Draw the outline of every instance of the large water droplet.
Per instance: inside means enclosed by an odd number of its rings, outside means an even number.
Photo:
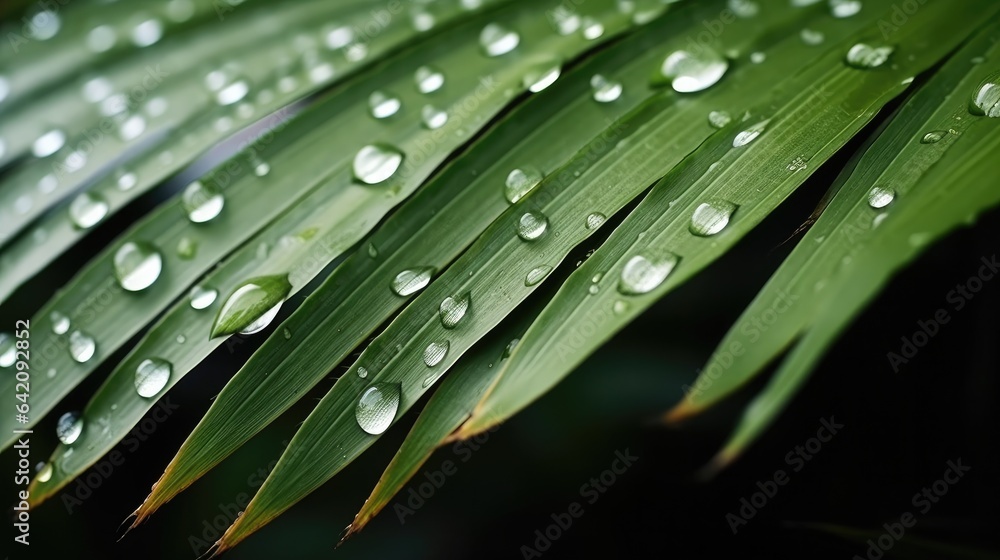
[[[6,368],[12,366],[16,360],[16,339],[8,333],[0,333],[0,367]]]
[[[544,177],[542,172],[536,168],[532,167],[513,169],[508,175],[505,182],[504,195],[508,202],[515,203],[526,195],[540,183]]]
[[[609,103],[619,99],[624,90],[621,82],[609,80],[602,75],[598,74],[592,77],[590,83],[593,90],[593,97],[595,101],[602,103]]]
[[[72,359],[79,363],[85,363],[93,357],[96,351],[96,342],[91,336],[81,331],[77,330],[72,333],[69,338],[69,352]]]
[[[450,343],[446,340],[431,342],[425,349],[423,357],[425,364],[429,367],[433,367],[439,364],[446,356],[450,348]]]
[[[460,295],[446,297],[441,303],[439,309],[439,313],[442,326],[448,329],[456,327],[464,318],[470,306],[471,300],[471,294],[468,292]]]
[[[660,252],[650,252],[634,256],[626,262],[621,272],[618,288],[619,292],[626,295],[639,295],[648,293],[659,287],[679,263],[680,258],[671,252],[664,251]]]
[[[433,67],[425,66],[420,66],[415,73],[415,81],[420,92],[426,94],[438,91],[444,85],[445,79],[443,73]]]
[[[531,241],[541,238],[546,232],[548,225],[548,220],[544,215],[536,211],[529,211],[522,214],[517,225],[517,234],[522,240]]]
[[[71,322],[68,316],[57,311],[53,311],[50,315],[50,319],[52,323],[52,332],[57,335],[62,335],[69,331],[71,324]]]
[[[362,147],[353,159],[353,169],[356,179],[366,184],[372,185],[380,183],[390,178],[398,169],[402,163],[404,156],[400,151],[390,146],[379,144],[373,144]]]
[[[706,237],[718,234],[728,225],[732,215],[738,209],[738,205],[725,200],[718,199],[707,202],[698,205],[692,215],[689,231],[694,235]]]
[[[421,116],[422,124],[427,128],[432,130],[440,128],[447,123],[449,116],[447,112],[428,104],[423,107],[421,111]]]
[[[883,208],[892,203],[895,197],[895,192],[892,188],[875,185],[868,193],[868,200],[869,204],[872,208],[879,209]]]
[[[277,314],[292,288],[286,275],[276,275],[255,278],[245,282],[232,293],[221,306],[212,329],[211,338],[238,333],[252,335],[266,328]]]
[[[586,228],[589,230],[594,230],[600,227],[606,221],[606,217],[604,214],[595,212],[588,215],[586,221]]]
[[[541,265],[530,270],[525,277],[525,286],[528,287],[534,286],[540,283],[554,269],[550,266],[546,265]]]
[[[921,139],[921,143],[926,144],[933,144],[938,142],[944,138],[948,133],[948,131],[940,130],[927,132]]]
[[[395,115],[401,107],[401,102],[398,97],[378,91],[376,91],[369,96],[369,106],[372,116],[377,119],[384,119]]]
[[[66,137],[64,133],[58,129],[53,129],[39,136],[34,142],[32,146],[32,154],[40,158],[49,156],[61,149],[65,143]]]
[[[520,41],[520,37],[518,33],[501,24],[492,23],[485,26],[480,34],[480,43],[487,56],[493,57],[502,55],[510,52],[516,48]]]
[[[376,383],[362,393],[356,406],[356,418],[360,427],[366,432],[373,435],[379,435],[386,431],[395,418],[400,399],[400,385],[393,383]]]
[[[202,223],[210,221],[220,214],[224,206],[225,201],[222,191],[212,183],[204,183],[200,181],[194,181],[184,191],[182,197],[182,204],[190,221],[194,223]]]
[[[436,270],[431,267],[420,267],[402,271],[395,276],[391,283],[391,288],[393,292],[400,296],[406,297],[420,291],[428,285]]]
[[[528,72],[525,76],[523,82],[525,87],[532,93],[537,93],[547,88],[555,82],[559,77],[561,73],[561,68],[559,64],[553,65],[542,65]]]
[[[977,116],[984,116],[992,118],[1000,118],[1000,72],[984,82],[977,88],[972,97],[969,108],[970,112]]]
[[[718,54],[703,48],[697,55],[683,50],[676,51],[670,54],[664,61],[661,68],[662,75],[670,81],[674,90],[680,93],[688,93],[702,91],[716,84],[725,74],[728,69],[728,62]]]
[[[189,297],[191,307],[196,310],[202,310],[207,308],[213,304],[217,298],[218,294],[217,290],[200,286],[194,286],[190,292]]]
[[[58,438],[64,445],[70,445],[76,442],[82,433],[83,429],[83,420],[79,413],[71,411],[63,414],[57,421],[56,432]]]
[[[170,378],[172,367],[170,363],[159,358],[150,358],[142,361],[136,369],[134,382],[136,390],[139,396],[145,398],[153,398],[163,390]]]
[[[162,270],[162,257],[158,250],[150,244],[145,242],[130,242],[125,243],[114,255],[114,269],[116,278],[120,286],[127,291],[137,292],[146,289],[156,281]]]
[[[89,229],[98,223],[106,217],[109,211],[109,205],[101,196],[95,193],[85,192],[77,196],[71,203],[69,207],[69,213],[74,226],[80,229]]]
[[[890,46],[882,46],[876,47],[863,43],[857,43],[848,52],[846,59],[847,64],[853,68],[864,69],[869,69],[876,68],[882,65],[887,61],[894,51],[894,47]]]
[[[599,38],[604,34],[605,28],[602,22],[590,16],[584,16],[582,23],[582,33],[585,39],[592,40]]]

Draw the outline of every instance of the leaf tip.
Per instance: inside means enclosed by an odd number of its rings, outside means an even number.
[[[694,404],[689,399],[685,398],[673,408],[664,414],[661,418],[665,424],[673,426],[687,420],[701,412],[704,409]]]

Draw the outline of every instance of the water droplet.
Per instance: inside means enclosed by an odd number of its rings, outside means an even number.
[[[894,47],[890,46],[882,46],[876,47],[863,43],[857,43],[848,52],[846,59],[847,64],[853,68],[864,69],[869,69],[876,68],[884,64],[894,52]]]
[[[450,343],[446,340],[441,341],[431,342],[425,349],[423,357],[425,364],[429,367],[433,367],[439,364],[446,356],[450,348]]]
[[[283,337],[287,340],[289,340],[292,338],[292,334],[290,330],[288,328],[284,328],[282,329],[282,333]]]
[[[79,363],[85,363],[93,357],[96,351],[96,342],[92,337],[81,331],[77,330],[72,333],[69,338],[69,351],[73,360]]]
[[[973,94],[969,108],[971,114],[978,116],[984,116],[992,118],[1000,118],[1000,73],[994,75],[979,86]]]
[[[70,445],[76,442],[82,433],[83,429],[83,420],[79,413],[71,411],[63,414],[57,421],[56,432],[58,438],[64,445]]]
[[[519,34],[503,25],[495,23],[492,23],[485,26],[480,34],[480,43],[487,56],[494,57],[509,53],[517,47],[520,41]]]
[[[536,168],[532,167],[513,169],[508,175],[505,182],[504,196],[511,204],[515,203],[526,195],[540,183],[544,177],[542,172]]]
[[[37,157],[42,158],[51,155],[61,149],[65,143],[66,137],[64,133],[58,129],[53,129],[39,136],[34,142],[32,148],[32,153]]]
[[[591,284],[588,289],[588,293],[592,295],[597,295],[595,294],[599,293],[600,288],[598,284]]]
[[[580,15],[575,11],[564,5],[560,5],[547,12],[550,21],[557,32],[561,35],[565,36],[574,33],[581,27],[582,21]]]
[[[179,240],[176,251],[179,258],[185,260],[189,260],[195,257],[197,253],[198,243],[194,240],[188,237],[184,237]]]
[[[738,209],[738,205],[731,202],[719,199],[699,204],[692,215],[691,222],[689,226],[689,230],[692,234],[705,237],[715,235],[722,231],[728,224],[734,212]]]
[[[548,221],[546,217],[539,212],[533,211],[523,213],[518,222],[517,229],[517,234],[522,240],[531,241],[541,238],[546,232],[548,225]]]
[[[624,90],[621,82],[609,80],[600,74],[592,76],[590,83],[593,90],[593,97],[595,101],[602,103],[609,103],[619,99]]]
[[[402,105],[401,101],[398,97],[380,91],[376,91],[369,96],[369,107],[372,116],[377,119],[384,119],[392,116],[398,113]]]
[[[56,11],[45,9],[37,12],[31,18],[28,27],[30,36],[34,39],[44,41],[52,38],[57,34],[61,26],[61,19]],[[11,44],[16,45],[12,36]]]
[[[925,134],[921,139],[921,143],[926,144],[933,144],[938,142],[944,138],[948,133],[949,131],[939,130],[937,131],[932,131]]]
[[[118,131],[120,139],[127,142],[140,136],[146,129],[146,120],[141,114],[135,114],[130,116],[120,123]]]
[[[379,435],[386,431],[395,418],[400,399],[400,385],[392,383],[376,383],[362,393],[356,406],[356,418],[360,427],[366,432],[373,435]]]
[[[62,335],[69,331],[71,324],[69,317],[57,311],[53,311],[49,317],[52,323],[52,332],[57,335]]]
[[[213,304],[217,298],[218,294],[218,291],[214,289],[201,286],[196,286],[191,289],[189,296],[191,307],[196,310],[202,310],[207,308]]]
[[[813,46],[819,45],[823,43],[825,39],[825,35],[820,31],[809,29],[803,29],[800,34],[802,40],[805,44]]]
[[[750,61],[755,64],[759,64],[763,63],[766,59],[766,53],[760,52],[755,52],[750,54]]]
[[[639,295],[651,292],[663,283],[681,260],[678,256],[670,252],[664,251],[660,252],[651,252],[634,256],[626,262],[621,272],[618,288],[619,292],[626,295]]]
[[[588,215],[586,221],[586,228],[589,230],[593,230],[599,228],[606,220],[606,216],[603,214],[595,212]]]
[[[739,148],[748,145],[759,137],[766,129],[770,121],[769,120],[765,120],[749,127],[736,135],[733,141],[733,148]]]
[[[373,243],[369,243],[368,246],[368,250],[367,250],[369,257],[373,259],[378,257],[378,251],[376,247]]]
[[[127,191],[134,187],[138,182],[136,174],[130,172],[126,172],[119,176],[117,180],[117,186],[119,190],[123,191]]]
[[[418,90],[422,93],[426,94],[438,91],[444,85],[445,79],[443,73],[436,69],[428,66],[420,66],[415,73],[415,79]]]
[[[537,93],[547,88],[555,82],[559,77],[561,73],[561,67],[557,64],[553,66],[546,64],[528,72],[525,76],[523,82],[525,87],[532,93]]]
[[[895,192],[892,188],[879,186],[875,186],[868,192],[868,200],[869,204],[872,208],[879,209],[883,208],[892,203],[895,197]]]
[[[101,196],[95,193],[85,192],[77,196],[71,203],[69,207],[69,214],[74,226],[80,229],[88,229],[94,226],[106,217],[109,211],[109,205]]]
[[[107,25],[100,25],[88,31],[86,42],[88,48],[97,53],[105,52],[111,49],[117,41],[117,35],[112,27]]]
[[[255,278],[245,282],[232,293],[221,306],[212,329],[211,338],[238,333],[248,335],[257,333],[265,328],[273,321],[292,288],[286,275],[275,275]]]
[[[372,185],[380,183],[390,178],[398,169],[402,163],[404,156],[400,151],[390,146],[378,144],[372,144],[361,148],[353,160],[353,169],[356,179],[366,184]]]
[[[530,270],[527,274],[525,280],[525,286],[528,287],[534,286],[540,283],[553,269],[551,266],[545,265],[541,265]]]
[[[830,6],[832,15],[837,18],[845,18],[853,16],[860,12],[862,8],[862,2],[859,0],[830,0]]]
[[[38,472],[36,476],[36,480],[41,483],[46,483],[51,479],[53,472],[53,468],[51,463],[45,463],[42,467]]]
[[[130,242],[125,243],[114,255],[114,271],[119,284],[124,290],[134,292],[146,289],[156,281],[162,270],[162,258],[158,250],[151,244],[144,242]]]
[[[175,340],[179,344],[183,344],[185,343],[187,339],[185,335],[183,334],[178,334]]]
[[[441,322],[444,328],[451,329],[456,327],[465,317],[469,308],[471,301],[471,294],[467,292],[461,295],[446,297],[441,303],[439,307],[439,313]]]
[[[270,171],[270,165],[266,162],[260,161],[254,168],[254,174],[258,177],[263,177],[267,175]]]
[[[628,303],[622,300],[616,300],[611,308],[616,315],[620,315],[626,312],[629,308]]]
[[[520,338],[514,338],[506,345],[502,354],[501,358],[506,359],[510,357],[517,346],[520,342]]]
[[[0,367],[6,368],[12,366],[16,361],[16,339],[11,335],[7,333],[0,333]]]
[[[421,111],[421,118],[423,125],[427,128],[432,130],[440,128],[446,124],[449,117],[447,112],[439,109],[431,105],[425,105]]]
[[[154,44],[161,39],[163,32],[163,28],[162,23],[156,18],[143,21],[134,27],[131,34],[132,42],[137,46],[141,48]]]
[[[727,111],[710,111],[708,118],[709,122],[712,127],[719,129],[723,128],[732,122],[732,116]]]
[[[367,378],[369,372],[368,371],[365,367],[361,366],[359,366],[356,371],[359,378],[363,379]]]
[[[599,38],[604,34],[605,30],[604,25],[598,20],[589,16],[583,17],[582,28],[582,32],[585,39],[592,40]]]
[[[883,212],[876,215],[873,219],[872,224],[872,228],[877,228],[888,216],[888,212]]]
[[[136,369],[134,383],[137,392],[140,397],[147,398],[153,398],[163,390],[169,380],[173,366],[168,362],[159,358],[150,358],[142,361]]]
[[[420,267],[405,270],[397,274],[392,281],[390,286],[393,292],[400,296],[406,297],[420,291],[428,285],[436,270],[431,267]]]
[[[199,181],[194,181],[184,191],[182,197],[182,205],[190,221],[194,223],[206,223],[219,215],[223,208],[225,200],[221,190],[212,183],[203,183]]]
[[[113,86],[105,77],[96,77],[87,81],[81,90],[84,100],[93,103],[98,103],[113,93]]]
[[[751,0],[728,0],[728,8],[737,16],[741,18],[750,18],[756,16],[759,12],[760,8],[758,4]]]
[[[718,54],[703,48],[697,55],[687,51],[681,50],[671,53],[664,61],[661,68],[662,75],[671,82],[673,89],[679,93],[688,93],[702,91],[716,84],[724,75],[728,69],[728,62]]]

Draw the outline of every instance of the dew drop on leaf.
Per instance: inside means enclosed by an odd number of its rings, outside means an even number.
[[[234,291],[221,306],[212,329],[212,338],[237,333],[248,335],[257,333],[267,327],[274,319],[291,290],[291,286],[286,275],[276,275],[255,278],[245,282]]]
[[[69,317],[64,314],[54,310],[49,317],[52,322],[52,332],[57,335],[62,335],[69,331],[71,324]]]
[[[71,411],[61,415],[57,422],[56,433],[59,440],[66,445],[70,445],[76,442],[82,433],[84,427],[82,418],[78,412]]]
[[[545,265],[541,265],[530,270],[525,277],[525,287],[531,287],[540,283],[553,269],[551,266]]]
[[[512,170],[507,176],[504,187],[504,196],[511,204],[515,203],[526,195],[540,183],[544,177],[542,172],[536,168],[532,167],[525,167]]]
[[[390,286],[392,290],[396,295],[404,297],[411,295],[425,288],[429,283],[435,271],[433,267],[420,267],[402,271],[395,276],[392,281]]]
[[[882,46],[874,47],[865,43],[857,43],[847,52],[846,61],[849,66],[859,69],[872,69],[882,66],[894,52],[894,47],[890,46]]]
[[[80,229],[89,229],[97,224],[106,217],[109,211],[109,206],[105,199],[96,193],[84,192],[77,196],[71,203],[69,207],[69,213],[74,226]]]
[[[661,252],[648,252],[634,256],[628,260],[622,269],[618,286],[618,291],[625,295],[639,295],[647,293],[659,287],[679,263],[680,257],[670,252],[665,251]]]
[[[173,366],[168,362],[159,358],[150,358],[142,361],[136,369],[134,382],[136,390],[139,396],[145,398],[153,398],[161,392],[169,380]]]
[[[662,76],[670,81],[673,89],[679,93],[689,93],[702,91],[718,83],[725,74],[729,66],[727,61],[716,53],[706,49],[704,49],[697,54],[682,50],[671,53],[664,61],[661,67]]]
[[[353,161],[353,171],[356,179],[365,184],[374,185],[385,181],[394,175],[402,163],[404,155],[397,149],[383,144],[373,144],[365,146],[358,151]]]
[[[441,303],[439,307],[439,313],[441,322],[443,327],[450,329],[454,328],[463,320],[467,313],[471,302],[471,293],[467,292],[461,295],[446,297]]]
[[[372,435],[379,435],[386,431],[395,418],[399,405],[401,388],[399,384],[391,383],[376,383],[364,391],[361,395],[356,406],[356,418],[361,429]]]
[[[610,80],[599,74],[596,74],[591,78],[590,83],[593,90],[593,99],[600,103],[609,103],[615,101],[620,98],[623,91],[623,87],[621,82]]]
[[[96,351],[96,342],[91,336],[81,331],[77,330],[72,333],[69,338],[69,352],[72,359],[79,363],[85,363],[93,357]]]
[[[114,256],[114,268],[117,281],[124,290],[134,292],[146,289],[156,281],[162,270],[162,258],[158,250],[150,244],[145,242],[133,242],[129,241],[120,247]]]
[[[545,233],[548,226],[548,220],[544,215],[536,211],[527,211],[520,218],[517,225],[517,234],[522,240],[529,241],[539,240]]]
[[[487,56],[494,57],[506,54],[514,50],[518,45],[520,41],[520,37],[518,33],[501,24],[495,23],[490,23],[484,27],[480,34],[480,44]]]
[[[871,207],[876,209],[880,209],[885,207],[892,203],[895,197],[895,192],[892,188],[880,186],[875,186],[868,192],[868,202]]]
[[[429,367],[433,367],[439,364],[446,356],[450,348],[450,343],[446,340],[430,342],[426,348],[425,348],[423,356],[424,363]]]
[[[706,237],[718,234],[728,225],[733,214],[738,209],[738,205],[728,201],[718,199],[702,203],[697,206],[692,215],[689,231],[696,236]]]
[[[224,207],[225,199],[220,189],[212,183],[204,183],[200,181],[193,181],[184,191],[182,195],[182,205],[191,223],[206,223],[219,215]]]
[[[191,307],[196,310],[202,310],[207,308],[213,304],[217,298],[218,294],[218,291],[214,289],[201,286],[196,286],[191,289],[189,296]]]
[[[1000,73],[997,73],[977,87],[971,99],[969,109],[972,114],[978,116],[984,116],[992,118],[1000,118]]]

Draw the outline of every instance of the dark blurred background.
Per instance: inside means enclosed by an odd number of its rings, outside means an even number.
[[[976,226],[959,231],[935,245],[895,280],[830,351],[808,384],[771,430],[738,462],[709,481],[697,473],[716,452],[759,382],[719,408],[678,428],[665,428],[655,419],[676,402],[723,335],[797,241],[784,242],[808,216],[845,162],[844,154],[827,164],[765,223],[701,276],[667,297],[611,341],[551,393],[493,433],[474,452],[441,449],[423,469],[436,472],[447,459],[459,469],[402,524],[390,507],[362,532],[334,551],[343,530],[372,489],[412,422],[412,412],[353,465],[225,557],[235,560],[286,558],[640,558],[652,555],[674,557],[867,558],[868,540],[884,533],[883,524],[915,510],[911,498],[942,477],[950,459],[972,467],[895,545],[885,558],[1000,558],[996,535],[1000,445],[997,427],[998,319],[1000,282],[990,283],[908,364],[895,373],[885,356],[946,303],[946,293],[978,271],[980,259],[1000,250],[1000,211],[987,214]],[[167,394],[176,408],[136,450],[119,446],[127,460],[88,493],[74,484],[32,514],[31,551],[13,547],[10,526],[0,548],[12,558],[195,558],[216,535],[205,530],[218,515],[232,517],[241,494],[252,495],[265,470],[341,369],[262,434],[118,543],[118,526],[138,504],[223,385],[264,338],[264,333],[221,348]],[[137,201],[0,308],[0,327],[28,316],[105,243],[169,192],[170,188]],[[780,468],[791,478],[734,536],[727,520]],[[830,416],[845,427],[796,473],[785,456],[814,435]],[[591,505],[580,486],[611,467],[618,451],[639,458]],[[525,551],[574,501],[583,504],[584,514],[537,556]],[[116,360],[111,360],[68,398],[58,410],[81,409]],[[54,413],[37,428],[32,445],[38,458],[55,447]],[[4,476],[8,515],[17,488]],[[15,459],[10,451],[0,454],[0,463],[12,473]],[[405,505],[413,484],[396,501]]]

